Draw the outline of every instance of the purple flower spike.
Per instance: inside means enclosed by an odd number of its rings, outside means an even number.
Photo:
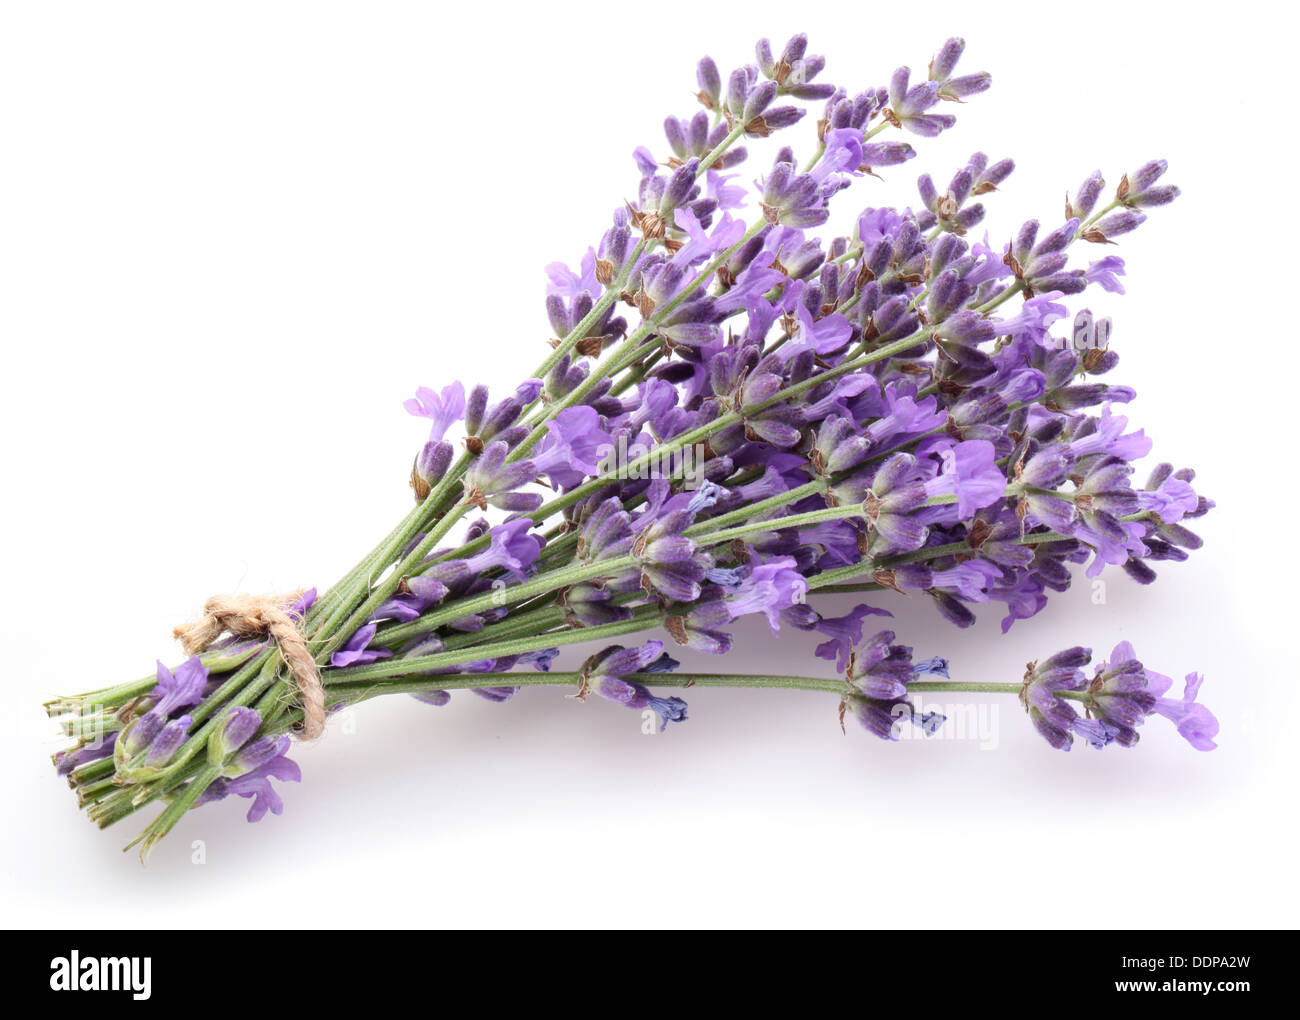
[[[960,38],[950,38],[944,45],[940,51],[932,60],[929,69],[929,78],[938,84],[938,98],[953,101],[961,101],[966,97],[988,90],[991,84],[991,76],[986,72],[979,72],[955,78],[953,73],[965,47],[965,41]]]
[[[858,641],[848,658],[845,675],[854,692],[843,699],[842,711],[850,711],[863,727],[883,740],[899,740],[902,723],[915,725],[926,737],[934,735],[945,720],[943,715],[931,712],[919,713],[907,695],[907,685],[919,673],[933,670],[939,662],[946,671],[946,660],[932,659],[916,666],[911,663],[912,648],[894,643],[894,633],[883,630],[865,642]]]
[[[1174,723],[1181,735],[1198,750],[1210,750],[1216,747],[1213,737],[1218,733],[1219,724],[1210,711],[1195,700],[1203,679],[1198,673],[1188,674],[1182,699],[1162,697],[1172,684],[1171,678],[1147,669],[1136,658],[1130,642],[1120,642],[1112,652],[1109,661],[1101,665],[1089,689],[1092,696],[1090,705],[1099,717],[1114,728],[1118,742],[1125,746],[1132,746],[1139,740],[1135,728],[1149,715],[1158,714]]]
[[[631,550],[640,560],[640,585],[647,591],[654,591],[667,598],[682,602],[691,602],[700,596],[701,584],[712,565],[712,559],[708,554],[697,550],[694,543],[682,533],[692,520],[692,513],[684,508],[670,510],[658,515],[647,515],[638,525],[640,532]]]
[[[1163,159],[1146,163],[1132,174],[1124,176],[1118,190],[1117,197],[1130,207],[1151,207],[1167,204],[1177,198],[1181,191],[1176,186],[1168,185],[1158,185],[1157,181],[1166,172],[1168,165]]]
[[[832,490],[835,499],[843,504],[851,504],[860,498],[868,525],[891,549],[901,552],[916,550],[924,546],[929,528],[916,512],[927,500],[925,485],[920,480],[920,472],[915,459],[909,454],[899,453],[885,460],[876,470],[864,494],[856,499],[860,483],[851,481]]]
[[[1113,743],[1129,748],[1139,743],[1137,728],[1152,714],[1169,719],[1188,742],[1197,750],[1213,750],[1220,724],[1210,711],[1195,700],[1203,679],[1199,673],[1188,674],[1182,699],[1161,697],[1173,683],[1170,678],[1145,668],[1136,658],[1132,644],[1126,641],[1117,644],[1108,661],[1098,665],[1094,678],[1088,682],[1082,670],[1092,656],[1088,649],[1076,648],[1061,652],[1028,670],[1020,697],[1038,731],[1057,749],[1069,750],[1075,734],[1083,737],[1098,749]],[[1087,709],[1087,716],[1081,718],[1074,705]]]
[[[1061,692],[1074,692],[1082,690],[1088,684],[1082,669],[1091,659],[1091,650],[1075,646],[1038,663],[1032,664],[1025,677],[1021,692],[1021,701],[1036,729],[1054,748],[1068,751],[1073,743],[1073,731],[1080,717],[1070,702],[1060,696]]]
[[[829,216],[827,201],[829,195],[821,180],[811,174],[800,174],[793,163],[778,162],[765,179],[760,207],[768,221],[792,228],[807,228],[825,223]]]
[[[866,696],[881,700],[896,700],[905,697],[907,683],[914,677],[910,647],[894,644],[894,632],[882,631],[858,646],[850,657],[846,673],[851,683]]]

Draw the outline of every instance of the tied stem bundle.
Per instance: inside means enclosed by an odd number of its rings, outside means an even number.
[[[946,41],[918,82],[904,66],[883,85],[853,92],[819,80],[826,64],[799,35],[723,76],[710,58],[697,65],[699,112],[665,122],[667,151],[636,150],[637,198],[619,207],[577,267],[549,265],[546,312],[555,334],[535,371],[494,402],[486,386],[419,387],[405,408],[430,426],[409,478],[416,506],[332,588],[280,597],[223,596],[209,600],[202,618],[175,631],[190,658],[138,680],[47,703],[75,744],[54,757],[92,821],[107,827],[154,803],[163,807],[135,841],[147,853],[194,807],[233,796],[249,799],[252,822],[284,808],[276,784],[301,779],[289,737],[318,738],[331,711],[397,693],[440,707],[459,690],[501,703],[526,686],[551,686],[634,709],[658,731],[687,720],[682,687],[792,688],[835,695],[838,713],[887,741],[946,732],[932,695],[1011,695],[1052,748],[1134,746],[1144,720],[1161,715],[1196,749],[1212,749],[1219,723],[1197,699],[1202,677],[1188,674],[1180,697],[1123,642],[1102,660],[1082,645],[1064,649],[996,682],[954,677],[948,657],[919,658],[889,630],[866,626],[895,597],[925,598],[949,626],[972,627],[978,607],[1003,604],[1002,631],[1037,614],[1085,563],[1089,578],[1116,567],[1142,585],[1202,543],[1186,524],[1214,506],[1193,488],[1194,472],[1157,462],[1140,485],[1132,477],[1152,444],[1120,411],[1135,391],[1103,379],[1119,364],[1108,324],[1079,307],[1065,336],[1070,300],[1094,288],[1123,293],[1124,262],[1109,248],[1178,196],[1158,159],[1122,176],[1108,199],[1101,173],[1089,174],[1053,226],[1030,221],[998,235],[977,230],[1014,164],[975,152],[943,189],[921,174],[917,210],[871,204],[828,242],[811,232],[829,223],[832,199],[913,159],[918,144],[955,126],[946,104],[985,92],[989,75],[956,73],[965,43]],[[783,636],[816,635],[808,675],[683,672],[664,644],[725,656],[736,620],[757,614]],[[737,183],[751,143],[777,146],[753,192]],[[783,141],[819,105],[805,158]],[[601,646],[571,669],[552,668],[569,645]],[[861,593],[870,600],[838,612],[830,596]]]
[[[323,733],[325,722],[325,697],[317,666],[298,627],[300,622],[288,611],[306,592],[300,591],[277,597],[239,595],[214,596],[206,602],[202,618],[173,628],[173,636],[180,640],[185,653],[193,655],[208,649],[224,632],[236,638],[252,638],[268,636],[274,641],[295,683],[303,714],[298,730],[304,740],[316,739]]]

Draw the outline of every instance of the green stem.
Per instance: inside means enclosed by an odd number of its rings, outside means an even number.
[[[479,595],[461,599],[440,609],[423,614],[421,618],[395,627],[386,632],[390,641],[399,642],[437,630],[441,626],[472,615],[586,581],[613,576],[638,565],[637,557],[628,555],[556,570],[521,583]]]
[[[668,673],[633,673],[623,677],[651,688],[681,689],[695,687],[797,690],[844,695],[854,691],[844,677],[762,674],[727,674],[679,672]],[[331,699],[351,704],[388,694],[470,689],[484,686],[484,676],[480,674],[447,674],[428,678],[404,678],[343,685],[330,691]],[[913,682],[907,685],[910,693],[985,693],[1018,696],[1023,686],[1019,683],[976,683],[943,680]],[[510,676],[510,687],[580,687],[591,678],[579,670]]]
[[[447,511],[441,520],[424,536],[398,565],[384,582],[372,589],[369,595],[344,623],[334,633],[326,635],[316,656],[318,662],[324,663],[329,655],[340,647],[356,630],[360,628],[380,605],[394,594],[401,582],[402,578],[419,566],[427,555],[469,509],[469,504],[462,502],[451,510]]]
[[[744,134],[744,124],[737,124],[704,158],[699,165],[696,176],[703,174],[715,164],[732,144]]]
[[[589,627],[561,631],[501,641],[457,650],[393,660],[383,660],[368,665],[330,670],[326,677],[328,691],[351,684],[368,682],[389,677],[407,676],[427,670],[441,669],[481,660],[512,656],[545,649],[624,635],[650,629],[663,615],[657,606],[646,606],[636,611],[631,619]],[[516,681],[531,674],[503,673],[478,674],[478,687],[499,686],[517,686]]]
[[[986,693],[1012,695],[1019,695],[1023,685],[1019,683],[995,683],[936,681],[915,681],[907,685],[908,693],[932,693],[936,692],[951,693]]]
[[[1109,203],[1097,211],[1087,219],[1081,223],[1073,238],[1077,240],[1092,226],[1108,213],[1124,205],[1122,200],[1115,198]]]

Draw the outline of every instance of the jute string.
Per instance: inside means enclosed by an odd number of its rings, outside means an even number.
[[[175,627],[173,632],[189,655],[206,650],[223,632],[239,637],[257,637],[268,635],[274,640],[296,683],[304,713],[299,733],[303,739],[315,739],[323,733],[325,718],[324,693],[317,667],[293,616],[287,610],[303,593],[298,592],[277,596],[219,595],[205,602],[203,618]]]

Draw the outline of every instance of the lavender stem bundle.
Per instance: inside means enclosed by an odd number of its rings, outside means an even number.
[[[1066,302],[1092,287],[1122,293],[1123,261],[1108,248],[1177,196],[1158,160],[1122,177],[1109,196],[1100,172],[1089,175],[1050,229],[1030,220],[998,246],[983,229],[985,205],[1014,167],[976,152],[942,190],[921,175],[919,209],[867,206],[845,236],[817,239],[834,196],[916,156],[912,145],[953,127],[952,106],[988,89],[989,75],[956,73],[964,42],[949,39],[918,83],[901,67],[885,86],[852,93],[819,80],[825,63],[796,35],[778,55],[760,41],[756,61],[724,77],[708,57],[697,65],[699,112],[665,121],[667,151],[635,150],[640,186],[575,269],[551,264],[546,309],[555,337],[535,372],[495,401],[485,385],[420,388],[405,407],[431,429],[409,476],[416,503],[400,523],[333,587],[276,597],[214,597],[199,621],[176,628],[190,657],[137,680],[46,704],[75,744],[54,757],[92,821],[106,827],[155,802],[163,808],[134,841],[147,854],[190,808],[234,795],[251,800],[249,820],[283,810],[276,783],[300,780],[289,736],[317,737],[329,713],[381,695],[404,694],[437,707],[461,689],[501,702],[525,686],[550,685],[640,710],[662,728],[688,717],[678,690],[691,686],[794,688],[836,695],[840,711],[884,739],[938,730],[944,717],[915,707],[919,692],[1014,695],[1052,747],[1133,745],[1147,716],[1165,716],[1195,748],[1212,749],[1219,724],[1196,699],[1201,679],[1190,673],[1179,697],[1123,643],[1096,664],[1088,648],[1070,647],[996,683],[952,678],[946,658],[916,659],[891,631],[867,626],[897,594],[927,597],[949,623],[969,628],[976,604],[1003,603],[1003,632],[1071,585],[1071,566],[1118,567],[1147,585],[1159,560],[1181,560],[1202,542],[1185,524],[1214,505],[1193,489],[1194,472],[1159,463],[1139,486],[1132,475],[1152,443],[1117,410],[1135,391],[1102,380],[1118,365],[1104,324]],[[665,644],[727,654],[732,622],[750,614],[818,636],[817,668],[802,676],[681,673]],[[745,187],[746,140],[794,132],[810,108],[821,110],[805,154],[784,145]],[[860,591],[871,598],[841,617],[823,615],[821,594]],[[551,668],[568,644],[609,642],[574,669]]]

